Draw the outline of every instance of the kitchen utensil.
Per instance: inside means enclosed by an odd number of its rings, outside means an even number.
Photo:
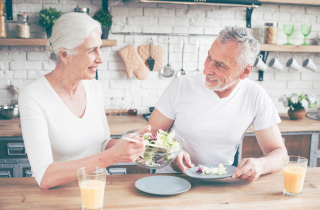
[[[14,105],[10,106],[2,106],[1,109],[1,114],[4,118],[8,119],[17,118],[19,116],[19,112],[18,105]]]
[[[235,171],[236,167],[228,165],[224,165],[225,168],[227,173],[222,175],[214,174],[205,175],[199,174],[196,172],[199,168],[199,166],[196,166],[190,169],[186,170],[186,175],[193,178],[200,179],[206,181],[211,181],[213,180],[226,178],[232,176],[234,173],[234,169]],[[212,168],[220,167],[217,165],[202,165],[205,167],[210,167],[208,168],[214,167]]]
[[[167,78],[169,78],[173,76],[174,74],[174,69],[170,66],[169,62],[169,58],[170,44],[170,39],[168,39],[168,60],[167,58],[168,62],[166,67],[165,65],[161,70],[161,75]]]
[[[133,142],[138,143],[141,141],[137,140],[125,137],[122,137],[122,139]],[[151,144],[147,144],[147,146],[150,146],[159,148],[166,149],[164,146],[157,145]]]
[[[200,47],[199,39],[198,38],[197,45],[197,70],[193,72],[196,73],[201,73],[201,71],[199,69],[199,61]]]
[[[190,189],[191,188],[191,184],[186,180],[178,177],[170,176],[148,176],[150,177],[145,177],[140,179],[135,182],[135,187],[141,191],[147,193],[157,195],[173,195],[182,193]]]
[[[19,94],[19,89],[14,85],[12,85],[10,86],[12,90],[14,90],[15,93]]]
[[[183,75],[186,75],[186,73],[183,69],[183,65],[184,51],[184,39],[182,42],[182,66],[181,70],[177,73],[177,77],[179,77]]]
[[[153,41],[151,37],[150,48],[150,56],[147,60],[147,63],[150,69],[150,71],[153,71],[153,69],[155,62],[154,58],[152,58],[152,49]]]

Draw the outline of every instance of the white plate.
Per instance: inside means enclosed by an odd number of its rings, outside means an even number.
[[[189,182],[184,179],[172,176],[152,176],[148,177],[142,178],[136,181],[135,184],[136,188],[146,193],[158,195],[173,195],[177,194],[182,193],[190,189],[191,185]]]
[[[213,180],[226,178],[232,176],[234,173],[234,169],[235,171],[236,167],[228,165],[224,165],[224,166],[226,169],[227,173],[222,175],[213,174],[207,175],[203,175],[199,174],[196,172],[199,168],[199,166],[196,166],[190,169],[186,170],[186,175],[190,177],[204,180],[208,181],[209,180]],[[212,168],[220,167],[217,165],[202,165],[205,167],[210,167],[208,168],[214,167]]]

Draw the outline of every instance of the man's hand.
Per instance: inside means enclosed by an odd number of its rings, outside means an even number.
[[[186,169],[188,169],[194,167],[194,165],[195,164],[191,163],[190,156],[186,151],[182,150],[174,160],[172,161],[171,166],[174,171],[181,172],[185,173]],[[183,164],[185,163],[186,165]]]
[[[233,179],[237,178],[249,181],[250,182],[251,182],[257,179],[262,173],[261,165],[259,159],[253,158],[244,158],[246,159],[242,159],[234,173],[232,177]]]

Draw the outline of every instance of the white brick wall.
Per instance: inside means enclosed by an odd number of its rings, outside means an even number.
[[[215,35],[226,26],[234,25],[245,26],[245,9],[241,8],[217,6],[141,3],[136,0],[131,0],[125,4],[120,0],[109,0],[110,10],[113,16],[112,32],[176,33],[189,33]],[[149,43],[150,36],[142,35],[122,35],[110,34],[108,39],[117,39],[118,45],[114,47],[102,47],[102,54],[104,62],[99,68],[99,82],[104,92],[105,107],[109,105],[111,96],[118,100],[124,96],[129,103],[134,97],[134,106],[141,112],[147,112],[147,107],[154,106],[165,89],[175,77],[169,79],[162,77],[158,71],[151,72],[146,80],[127,79],[125,67],[119,55],[118,51],[133,43],[134,38],[136,48],[140,45]],[[271,98],[279,112],[286,112],[286,108],[278,101],[279,96],[290,93],[294,90],[298,90],[315,93],[320,101],[320,53],[279,53],[279,60],[285,68],[281,71],[269,68],[264,72],[264,82],[258,82],[258,70],[254,68],[249,78],[255,81],[263,87]],[[18,97],[7,88],[11,84],[15,84],[20,88],[29,84],[41,76],[46,74],[55,68],[55,63],[49,60],[45,52],[45,47],[27,46],[0,46],[0,104],[8,103]],[[291,22],[295,24],[295,30],[290,40],[294,44],[299,45],[303,43],[303,36],[300,31],[300,25],[304,23],[312,23],[312,32],[308,37],[307,42],[313,44],[318,32],[320,35],[320,7],[313,6],[293,5],[264,4],[252,13],[252,32],[255,36],[264,26],[264,22],[278,22],[278,44],[286,43],[286,37],[282,29],[284,23]],[[31,26],[31,38],[45,38],[46,34],[43,28],[37,25],[38,13],[43,7],[53,6],[65,13],[70,12],[77,6],[89,7],[91,16],[102,5],[101,0],[21,0],[14,0],[13,5],[14,21],[7,23],[8,37],[15,37],[16,17],[18,13],[29,13]],[[196,48],[199,37],[193,36],[187,37],[171,36],[170,59],[171,66],[178,72],[181,68],[181,40],[185,39],[184,69],[188,72],[195,71],[197,59]],[[299,65],[310,55],[314,55],[314,61],[319,69],[315,72],[302,68],[299,72],[288,68],[284,65],[293,55],[297,55]],[[216,36],[200,36],[200,70],[203,70],[203,65],[207,52]],[[168,36],[152,36],[154,43],[163,46],[164,56],[164,65],[167,65],[167,42]],[[275,56],[276,52],[270,52],[268,61]]]

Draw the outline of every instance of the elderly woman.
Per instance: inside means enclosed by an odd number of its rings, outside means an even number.
[[[77,179],[77,168],[86,167],[93,171],[96,166],[103,168],[119,162],[132,162],[144,152],[146,141],[136,143],[118,140],[110,139],[110,133],[104,110],[102,90],[98,82],[94,80],[96,71],[99,66],[103,61],[100,49],[102,44],[101,37],[101,24],[86,15],[79,13],[69,13],[60,17],[53,26],[52,35],[47,44],[47,49],[56,64],[55,69],[21,90],[19,101],[22,131],[26,149],[31,166],[33,175],[41,188],[46,189],[70,182]],[[144,129],[150,130],[150,126]]]

